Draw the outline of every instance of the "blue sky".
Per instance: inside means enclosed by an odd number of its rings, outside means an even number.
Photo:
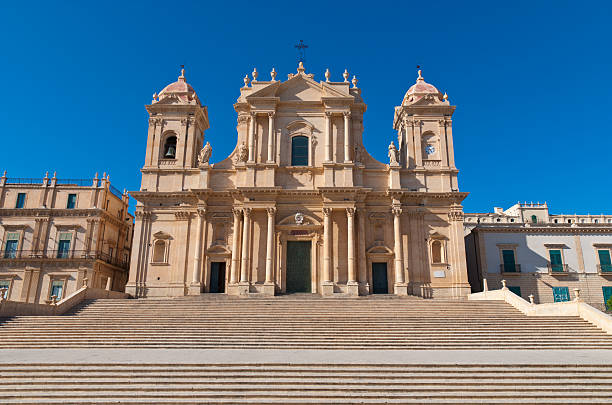
[[[235,146],[236,115],[232,105],[239,94],[242,78],[256,67],[264,78],[273,66],[282,78],[296,69],[297,54],[293,46],[302,38],[307,44],[306,69],[321,81],[326,67],[338,81],[345,68],[357,76],[368,110],[364,118],[366,148],[376,158],[385,161],[387,144],[397,136],[392,127],[393,109],[416,79],[415,65],[422,65],[425,79],[447,93],[457,109],[454,118],[454,142],[461,190],[471,192],[464,204],[466,212],[484,212],[495,206],[509,207],[518,200],[548,202],[553,213],[612,213],[610,110],[612,59],[610,50],[612,6],[607,2],[530,1],[496,2],[445,1],[362,2],[206,2],[123,2],[15,2],[3,4],[0,16],[2,99],[0,106],[3,128],[0,170],[7,170],[10,177],[42,177],[45,171],[56,171],[61,178],[84,178],[107,171],[116,187],[138,190],[146,143],[147,114],[144,108],[152,94],[177,78],[180,64],[186,64],[186,76],[210,111],[211,129],[205,134],[213,146],[212,162],[222,160]]]

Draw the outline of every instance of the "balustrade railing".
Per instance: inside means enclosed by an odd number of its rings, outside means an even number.
[[[71,250],[67,251],[57,250],[49,252],[38,250],[12,250],[6,249],[0,257],[0,259],[58,259],[62,260],[85,259],[97,259],[124,269],[129,269],[129,261],[116,257],[114,257],[106,253],[87,251],[89,250]]]

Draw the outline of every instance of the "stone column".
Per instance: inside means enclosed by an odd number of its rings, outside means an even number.
[[[275,112],[269,112],[268,115],[269,120],[268,121],[268,146],[267,163],[274,163],[274,140],[275,136],[274,129],[274,120]]]
[[[414,144],[415,152],[415,163],[417,167],[421,167],[423,165],[422,160],[422,121],[418,120],[413,122],[416,128],[414,132],[414,138],[415,146]]]
[[[355,243],[354,220],[355,208],[346,208],[347,220],[347,255],[348,273],[347,292],[351,295],[358,295],[358,285],[356,277],[355,258],[354,256],[355,252]]]
[[[350,150],[350,121],[351,113],[349,112],[345,112],[343,113],[344,119],[344,162],[349,162],[351,161]]]
[[[394,216],[394,262],[395,278],[394,293],[398,295],[407,295],[407,288],[404,281],[403,265],[401,245],[401,218],[402,210],[398,205],[392,207],[392,212]]]
[[[250,238],[251,208],[243,208],[244,220],[243,226],[242,245],[242,251],[241,255],[242,261],[240,276],[240,284],[244,283],[248,285],[249,256]]]
[[[199,295],[201,292],[201,255],[202,245],[203,229],[205,220],[206,208],[200,206],[197,210],[198,220],[196,234],[196,241],[194,257],[194,266],[193,271],[192,282],[189,291],[189,295]]]
[[[331,124],[332,112],[325,112],[325,162],[332,162],[332,133]]]
[[[234,220],[233,227],[232,250],[232,259],[230,278],[230,284],[237,284],[239,276],[240,259],[238,250],[239,248],[240,230],[240,226],[242,211],[239,209],[233,209]]]
[[[255,155],[254,144],[255,137],[256,119],[256,115],[255,113],[251,113],[250,127],[249,131],[248,142],[248,162],[254,163],[255,159]]]
[[[357,246],[358,252],[357,256],[358,272],[358,281],[361,289],[360,293],[365,295],[369,293],[369,287],[367,275],[367,268],[365,241],[365,217],[366,213],[365,208],[361,207],[357,213],[358,227],[358,242]]]
[[[332,224],[331,217],[333,211],[331,208],[323,208],[324,222],[323,249],[323,282],[321,291],[322,295],[333,295],[333,283],[331,279],[331,228]]]
[[[264,287],[264,292],[267,295],[274,295],[274,244],[275,219],[276,209],[275,207],[268,207],[267,210],[268,217],[267,230],[267,238],[266,261],[266,277]]]

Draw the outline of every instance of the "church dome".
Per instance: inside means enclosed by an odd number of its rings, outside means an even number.
[[[174,99],[180,103],[189,104],[195,104],[193,103],[201,104],[192,86],[186,82],[184,67],[181,71],[181,74],[176,81],[166,86],[159,94],[159,100],[155,100],[157,95],[154,95],[154,102],[158,102],[168,98]]]
[[[405,95],[403,100],[402,105],[412,104],[420,99],[425,96],[431,94],[437,96],[441,102],[443,97],[438,89],[434,86],[426,82],[425,81],[421,74],[421,70],[418,70],[418,77],[416,83],[409,88]]]

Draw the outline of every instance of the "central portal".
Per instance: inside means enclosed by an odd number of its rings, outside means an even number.
[[[286,255],[287,259],[286,272],[286,293],[308,293],[312,292],[311,287],[311,241],[287,241],[287,250]]]

